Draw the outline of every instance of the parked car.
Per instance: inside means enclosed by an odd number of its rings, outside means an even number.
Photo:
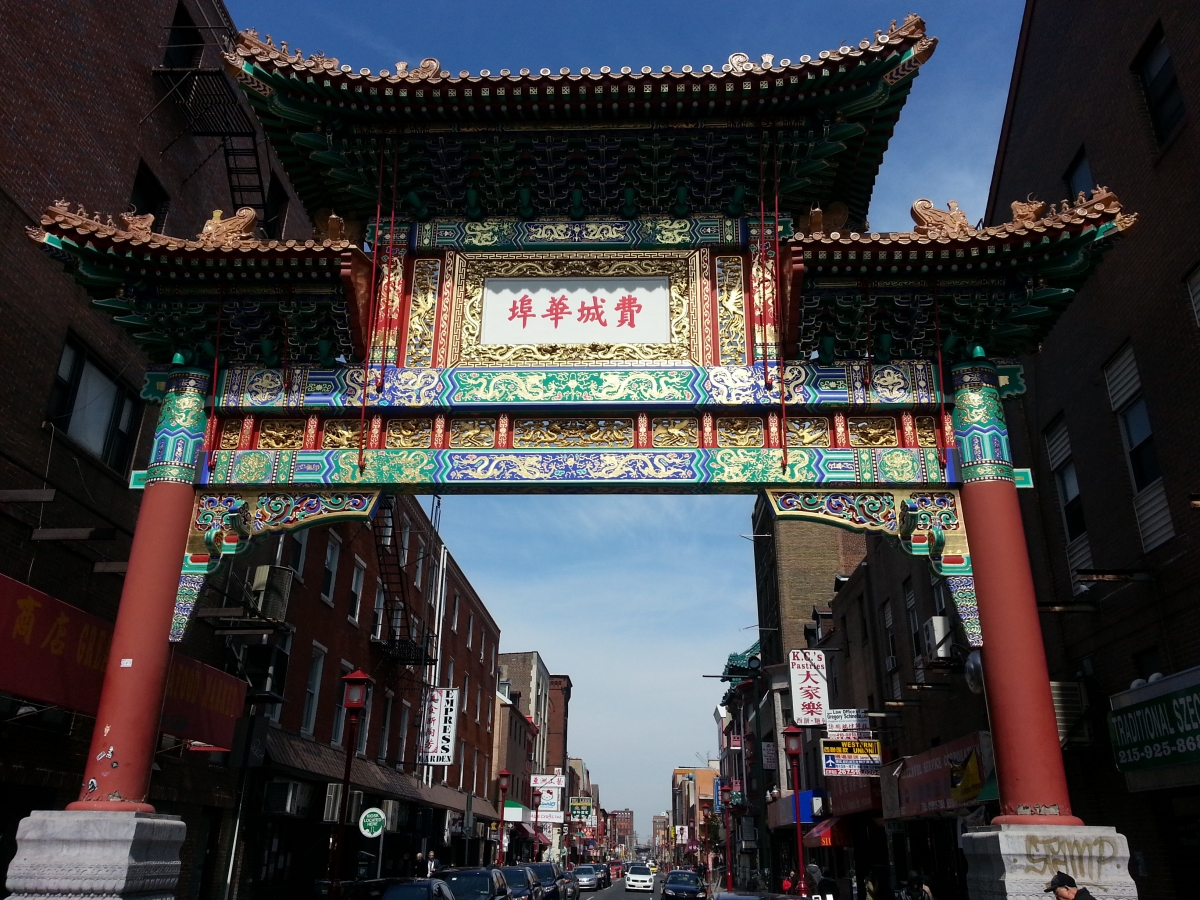
[[[454,900],[514,900],[502,870],[494,868],[463,868],[445,868],[438,871],[438,876],[451,890]],[[390,898],[381,898],[381,900],[390,900]]]
[[[678,870],[670,873],[663,884],[662,898],[682,898],[682,900],[705,900],[707,892],[704,882],[694,871]]]
[[[577,896],[573,883],[567,878],[566,873],[555,863],[532,863],[528,865],[543,888],[544,900],[576,900]]]
[[[644,891],[653,893],[654,887],[654,876],[648,866],[635,864],[630,867],[625,877],[624,891]]]
[[[565,895],[566,900],[579,900],[582,892],[581,888],[574,870],[564,873],[566,880],[566,891]]]
[[[393,877],[341,883],[341,900],[458,900],[441,879]]]
[[[544,890],[536,875],[528,866],[507,866],[500,869],[504,876],[514,900],[544,900]]]
[[[600,889],[599,877],[597,873],[597,868],[590,865],[581,865],[573,869],[571,874],[574,876],[581,891],[589,890],[594,891]]]

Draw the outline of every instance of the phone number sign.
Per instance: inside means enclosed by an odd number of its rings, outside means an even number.
[[[1108,714],[1109,731],[1117,767],[1122,773],[1200,763],[1200,685],[1193,685],[1115,709]]]

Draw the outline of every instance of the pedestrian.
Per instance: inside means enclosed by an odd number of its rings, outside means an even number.
[[[910,871],[904,887],[897,891],[896,896],[897,900],[931,900],[931,894],[927,893],[925,887],[923,878],[915,871]]]
[[[1095,900],[1086,888],[1079,888],[1072,876],[1059,870],[1045,888],[1045,893],[1052,893],[1056,900]]]
[[[436,859],[434,851],[430,850],[428,854],[426,866],[426,876],[429,877],[433,876],[441,867],[440,862]]]
[[[816,889],[816,893],[826,900],[831,897],[835,900],[839,900],[840,889],[837,883],[827,872],[823,871],[817,882]]]
[[[784,894],[791,894],[798,893],[797,884],[796,880],[797,876],[795,870],[791,870],[784,879],[782,883],[782,890]]]

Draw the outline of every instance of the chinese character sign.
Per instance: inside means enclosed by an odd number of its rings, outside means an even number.
[[[851,739],[871,737],[871,726],[868,710],[862,709],[840,708],[827,709],[826,720],[829,737],[834,738],[846,738]]]
[[[800,726],[819,726],[825,724],[828,705],[828,685],[824,652],[819,650],[791,650],[789,656],[790,684],[794,723]]]
[[[636,276],[599,278],[489,278],[485,280],[480,343],[484,345],[542,344],[665,344],[671,342],[669,278],[664,277]]]
[[[418,757],[418,764],[450,766],[454,764],[454,752],[457,726],[458,688],[435,688],[430,690],[424,713]]]

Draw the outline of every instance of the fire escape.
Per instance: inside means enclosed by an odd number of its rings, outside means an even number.
[[[154,76],[167,91],[154,109],[171,99],[187,125],[163,149],[164,154],[182,135],[219,138],[221,143],[193,170],[194,175],[219,149],[223,154],[233,209],[250,207],[258,214],[258,221],[269,233],[272,227],[269,206],[270,201],[261,168],[255,123],[244,106],[238,90],[221,66],[204,66],[205,58],[220,50],[218,44],[202,35],[203,28],[215,33],[219,40],[231,40],[236,33],[231,23],[199,26],[192,22],[181,6],[170,28],[163,65],[154,69]]]
[[[413,631],[413,624],[408,596],[408,579],[402,554],[407,550],[395,540],[396,496],[387,492],[381,500],[373,530],[375,541],[378,569],[383,591],[383,603],[376,606],[371,640],[389,658],[400,664],[426,667],[436,662],[428,645],[432,632],[427,631],[423,641]]]

